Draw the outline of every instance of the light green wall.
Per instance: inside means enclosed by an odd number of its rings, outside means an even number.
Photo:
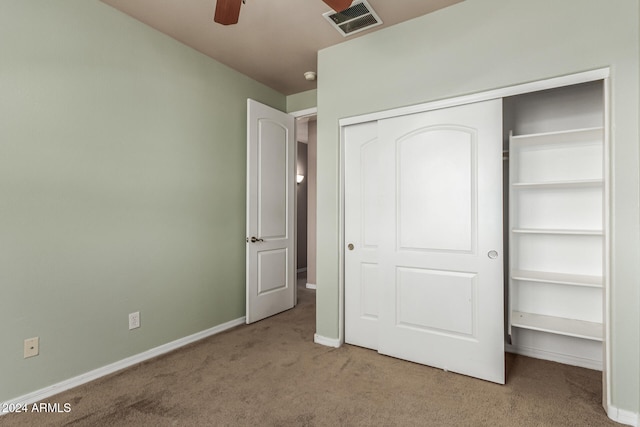
[[[0,287],[0,402],[19,396],[244,315],[246,98],[251,97],[284,111],[287,98],[95,0],[1,0],[0,5]],[[40,356],[23,360],[23,339],[40,336]],[[140,310],[142,328],[128,332],[127,313]]]
[[[317,90],[313,89],[315,90],[311,90],[287,96],[287,112],[290,113],[304,110],[317,107]]]
[[[559,76],[607,66],[611,66],[613,215],[612,306],[612,397],[614,406],[637,413],[639,408],[640,281],[639,180],[639,13],[637,0],[538,0],[469,0],[437,12],[324,50],[319,52],[318,115],[318,222],[317,333],[328,338],[338,338],[338,259],[339,119],[347,117]],[[345,78],[345,66],[356,78]]]

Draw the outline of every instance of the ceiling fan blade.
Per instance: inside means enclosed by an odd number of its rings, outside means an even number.
[[[324,2],[337,12],[341,12],[348,8],[351,4],[353,0],[323,0]]]
[[[219,23],[223,25],[237,24],[239,17],[241,4],[242,0],[217,0],[214,18],[214,22]]]

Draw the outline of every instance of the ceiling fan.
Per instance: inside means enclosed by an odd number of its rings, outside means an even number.
[[[217,0],[214,18],[214,22],[226,25],[236,24],[238,21],[241,3],[245,3],[245,0]],[[352,0],[321,0],[337,12],[343,11],[351,5]]]

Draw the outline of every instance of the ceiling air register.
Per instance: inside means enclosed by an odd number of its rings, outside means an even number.
[[[336,12],[332,11],[322,14],[339,33],[346,37],[347,36],[382,24],[382,21],[368,3],[366,0],[353,2],[352,6],[341,12]]]

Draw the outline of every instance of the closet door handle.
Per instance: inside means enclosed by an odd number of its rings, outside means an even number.
[[[492,250],[487,253],[489,254],[487,254],[490,259],[496,259],[498,256],[498,252],[494,250]]]

